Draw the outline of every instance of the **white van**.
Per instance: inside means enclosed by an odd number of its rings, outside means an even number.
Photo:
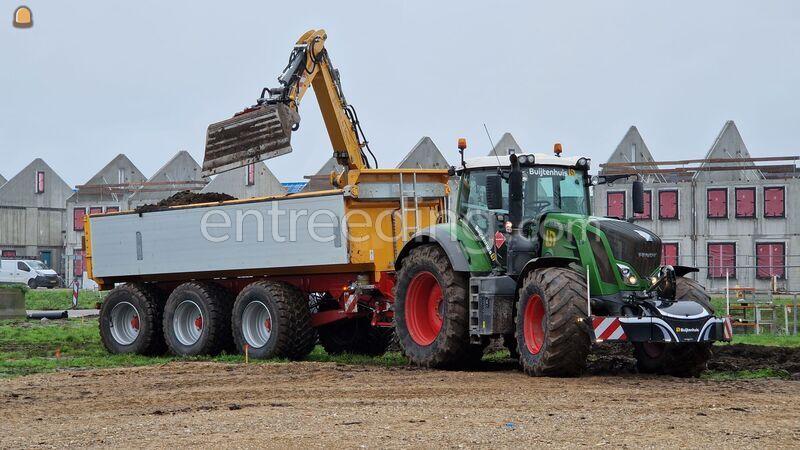
[[[48,267],[40,261],[36,260],[4,259],[0,261],[0,283],[23,283],[34,289],[38,287],[47,287],[48,289],[59,286],[61,281],[56,272]]]

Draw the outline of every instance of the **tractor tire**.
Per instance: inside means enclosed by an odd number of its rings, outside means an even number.
[[[503,335],[503,346],[509,351],[509,355],[511,359],[519,359],[518,344],[515,335],[511,334]]]
[[[222,287],[213,283],[193,282],[186,282],[175,288],[168,298],[164,309],[163,320],[163,326],[165,341],[171,353],[180,356],[214,355],[218,354],[229,345],[231,332],[230,327],[230,318],[232,303],[230,294]]]
[[[710,343],[695,343],[679,344],[657,343],[634,343],[635,355],[637,362],[637,368],[640,373],[667,375],[684,378],[698,377],[706,368],[707,362],[712,355]]]
[[[316,330],[311,326],[311,317],[308,299],[295,287],[287,283],[268,281],[257,281],[244,288],[237,297],[232,311],[232,327],[235,346],[239,353],[244,353],[246,345],[249,356],[260,359],[285,358],[296,360],[304,359],[313,349],[317,340]]]
[[[710,343],[669,344],[665,343],[635,343],[634,347],[637,364],[637,368],[640,373],[646,373],[668,375],[679,377],[698,377],[706,368],[707,362],[712,355]],[[690,278],[680,277],[676,279],[676,299],[697,301],[713,315],[714,309],[702,285]]]
[[[164,304],[163,295],[153,287],[145,284],[133,283],[119,286],[115,288],[107,295],[102,304],[100,313],[99,324],[101,341],[106,349],[113,354],[134,353],[144,355],[159,355],[164,353],[165,345],[162,329],[162,317]]]
[[[585,370],[587,357],[591,347],[591,339],[592,331],[587,322],[587,301],[585,297],[586,287],[583,277],[575,271],[565,268],[545,268],[533,271],[526,276],[519,292],[516,319],[516,338],[520,364],[525,373],[532,376],[578,376]]]
[[[676,280],[676,299],[684,299],[693,300],[700,304],[709,311],[709,313],[714,314],[714,309],[711,303],[710,299],[703,286],[693,279],[684,277],[678,277]]]
[[[327,353],[333,355],[347,353],[374,356],[379,356],[385,353],[393,337],[393,330],[389,328],[372,326],[369,317],[365,317],[348,320],[342,320],[323,326],[318,329],[320,343]]]
[[[470,349],[468,322],[468,281],[466,275],[454,271],[447,257],[441,248],[435,245],[423,245],[412,250],[404,260],[398,273],[395,295],[395,331],[404,354],[416,365],[435,368],[450,368],[470,363],[470,359],[474,360],[475,352]]]

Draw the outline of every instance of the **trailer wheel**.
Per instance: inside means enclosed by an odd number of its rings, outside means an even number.
[[[585,282],[579,274],[572,270],[564,268],[546,268],[533,271],[527,275],[519,292],[516,319],[516,332],[517,350],[521,367],[530,376],[576,376],[583,372],[591,345],[591,330],[585,320],[587,316],[587,304],[585,296]]]
[[[179,356],[216,355],[224,349],[230,340],[230,324],[231,296],[224,288],[212,283],[190,282],[180,285],[171,292],[164,309],[163,326],[166,344],[172,353]]]
[[[663,343],[634,343],[638,372],[670,375],[680,377],[698,377],[706,368],[707,362],[712,355],[710,343],[667,344]],[[710,302],[710,298],[701,284],[694,280],[684,277],[679,277],[676,281],[676,298],[695,301],[700,304],[713,314],[714,309]]]
[[[441,368],[469,364],[471,355],[469,342],[467,299],[467,280],[464,275],[453,270],[448,259],[442,250],[436,245],[423,245],[412,250],[402,262],[396,287],[395,316],[395,331],[403,351],[413,364],[422,366]]]
[[[249,356],[260,359],[277,358],[283,357],[297,360],[305,358],[314,348],[317,338],[316,331],[312,328],[308,300],[298,289],[288,283],[267,281],[258,281],[247,286],[238,295],[233,307],[232,322],[233,335],[237,350],[242,354],[247,345]]]
[[[148,355],[155,355],[162,354],[165,347],[162,330],[163,296],[154,288],[148,285],[134,283],[115,287],[102,302],[99,324],[101,341],[106,349],[112,354],[133,353]]]
[[[348,320],[342,320],[323,326],[318,329],[320,343],[328,354],[352,353],[373,356],[379,356],[385,353],[393,337],[393,330],[389,328],[372,326],[369,316]]]

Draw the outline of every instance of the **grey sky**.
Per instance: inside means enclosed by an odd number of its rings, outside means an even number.
[[[495,138],[510,130],[526,151],[550,151],[553,142],[561,141],[567,153],[589,154],[596,164],[606,159],[631,124],[638,126],[656,159],[703,156],[726,119],[735,119],[752,154],[797,155],[800,118],[800,1],[679,1],[493,2],[344,2],[56,1],[28,0],[35,21],[32,30],[14,30],[9,23],[18,2],[4,1],[0,6],[0,126],[0,173],[9,178],[36,157],[44,158],[72,185],[82,183],[118,153],[126,153],[148,177],[179,149],[186,149],[201,163],[205,127],[254,102],[264,85],[273,86],[295,39],[309,28],[326,28],[331,58],[341,71],[346,96],[358,109],[366,134],[383,167],[394,166],[422,135],[430,135],[448,159],[456,161],[456,138],[466,136],[470,155],[485,154],[489,146],[481,124],[486,122]],[[313,94],[301,105],[302,125],[293,138],[295,153],[267,162],[281,181],[292,181],[316,170],[332,153]]]

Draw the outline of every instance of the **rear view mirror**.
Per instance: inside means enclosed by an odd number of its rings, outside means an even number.
[[[503,209],[502,179],[500,175],[489,175],[487,178],[486,192],[487,208],[490,210],[496,210]]]
[[[642,214],[644,211],[644,189],[643,182],[639,181],[634,181],[632,185],[632,195],[633,207],[634,213],[638,214]]]

